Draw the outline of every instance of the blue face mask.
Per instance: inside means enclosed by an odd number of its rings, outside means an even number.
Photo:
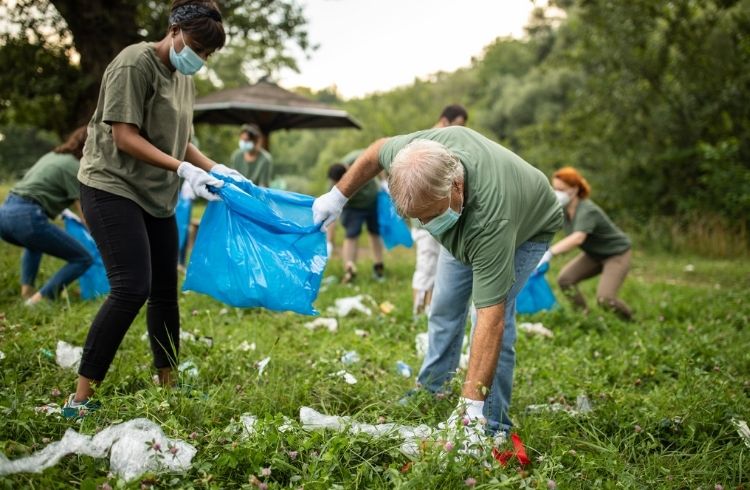
[[[246,152],[250,152],[254,149],[255,145],[253,141],[240,140],[239,143],[239,147],[241,151]]]
[[[180,32],[183,42],[183,48],[178,54],[174,48],[174,38],[172,38],[172,45],[170,48],[169,56],[170,62],[179,72],[185,75],[193,75],[204,66],[204,60],[199,56],[185,43],[182,31]]]
[[[433,218],[426,223],[422,223],[423,227],[431,234],[435,236],[439,235],[454,227],[460,216],[460,213],[453,210],[450,206],[450,195],[449,197],[449,206],[445,212]]]

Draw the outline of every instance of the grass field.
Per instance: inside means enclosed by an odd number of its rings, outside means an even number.
[[[353,416],[357,421],[435,425],[444,420],[455,406],[457,394],[438,401],[424,395],[408,407],[396,403],[415,382],[396,373],[395,363],[402,359],[417,373],[420,363],[414,348],[415,334],[426,330],[426,320],[412,322],[410,280],[414,263],[410,250],[388,254],[386,283],[375,283],[364,272],[356,286],[333,285],[321,293],[316,305],[323,312],[337,298],[366,292],[378,302],[390,301],[396,307],[392,313],[341,318],[338,333],[303,328],[307,316],[228,308],[210,298],[192,293],[180,295],[182,329],[214,339],[212,348],[200,342],[183,342],[180,361],[193,360],[200,374],[188,380],[193,390],[169,391],[154,386],[143,311],[127,335],[106,380],[97,393],[104,408],[78,424],[35,412],[35,407],[52,402],[61,404],[74,387],[75,373],[61,369],[41,351],[54,349],[59,339],[81,346],[99,303],[69,299],[27,310],[17,298],[20,249],[1,243],[0,248],[0,350],[7,356],[0,363],[0,450],[11,459],[27,455],[62,437],[68,427],[92,434],[114,423],[144,416],[160,424],[169,437],[187,440],[198,448],[191,471],[183,474],[149,474],[129,484],[108,475],[108,460],[72,455],[41,474],[19,474],[0,478],[0,487],[41,489],[66,487],[161,488],[353,488],[581,488],[750,488],[750,451],[731,422],[733,418],[750,421],[750,264],[746,261],[723,261],[649,254],[636,250],[633,269],[621,295],[636,309],[637,321],[628,324],[596,308],[586,317],[564,308],[518,320],[539,321],[555,332],[552,339],[519,335],[512,418],[533,463],[521,470],[515,462],[503,469],[487,454],[486,464],[432,447],[412,462],[399,452],[399,440],[329,432],[307,432],[294,423],[292,431],[276,431],[285,416],[297,422],[300,406],[310,406],[324,413]],[[528,405],[551,403],[574,404],[578,395],[589,397],[593,411],[576,417],[561,411],[525,411]],[[245,412],[259,417],[259,433],[245,441],[228,429]],[[344,367],[339,358],[352,349],[362,358],[354,365]],[[345,368],[359,380],[355,385],[346,384],[336,373]],[[42,280],[60,264],[45,257]],[[272,357],[263,375],[258,378],[256,361]],[[326,275],[342,275],[339,261],[330,264]],[[257,350],[239,350],[241,342],[255,343]],[[591,298],[596,281],[587,283],[584,290]],[[369,332],[367,338],[355,335],[355,328]],[[560,269],[563,259],[557,258],[552,273]],[[364,260],[361,271],[369,271],[370,264]]]

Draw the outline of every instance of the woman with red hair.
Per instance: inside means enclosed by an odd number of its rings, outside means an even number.
[[[587,311],[587,303],[577,286],[580,281],[602,274],[597,289],[597,301],[600,305],[611,309],[624,319],[632,320],[632,312],[626,303],[617,298],[617,294],[628,272],[631,258],[631,242],[627,235],[614,224],[599,206],[589,199],[591,188],[585,178],[574,167],[564,167],[553,174],[552,185],[565,214],[564,231],[567,236],[552,246],[541,260],[540,265],[549,261],[552,257],[579,247],[583,251],[564,267],[558,278],[558,284],[574,305]]]

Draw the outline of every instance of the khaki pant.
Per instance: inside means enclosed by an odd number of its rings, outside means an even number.
[[[611,309],[624,318],[628,320],[632,319],[632,312],[628,305],[617,298],[617,294],[629,270],[631,255],[631,249],[625,252],[599,261],[586,253],[581,253],[564,267],[558,278],[558,284],[565,294],[572,302],[577,307],[588,310],[586,301],[577,286],[580,281],[602,274],[597,289],[597,301],[600,305]]]

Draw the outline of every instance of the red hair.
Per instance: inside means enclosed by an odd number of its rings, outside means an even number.
[[[560,169],[554,173],[553,177],[562,181],[566,184],[572,187],[578,187],[578,197],[582,199],[587,198],[591,192],[591,186],[583,176],[573,167],[568,166]]]

